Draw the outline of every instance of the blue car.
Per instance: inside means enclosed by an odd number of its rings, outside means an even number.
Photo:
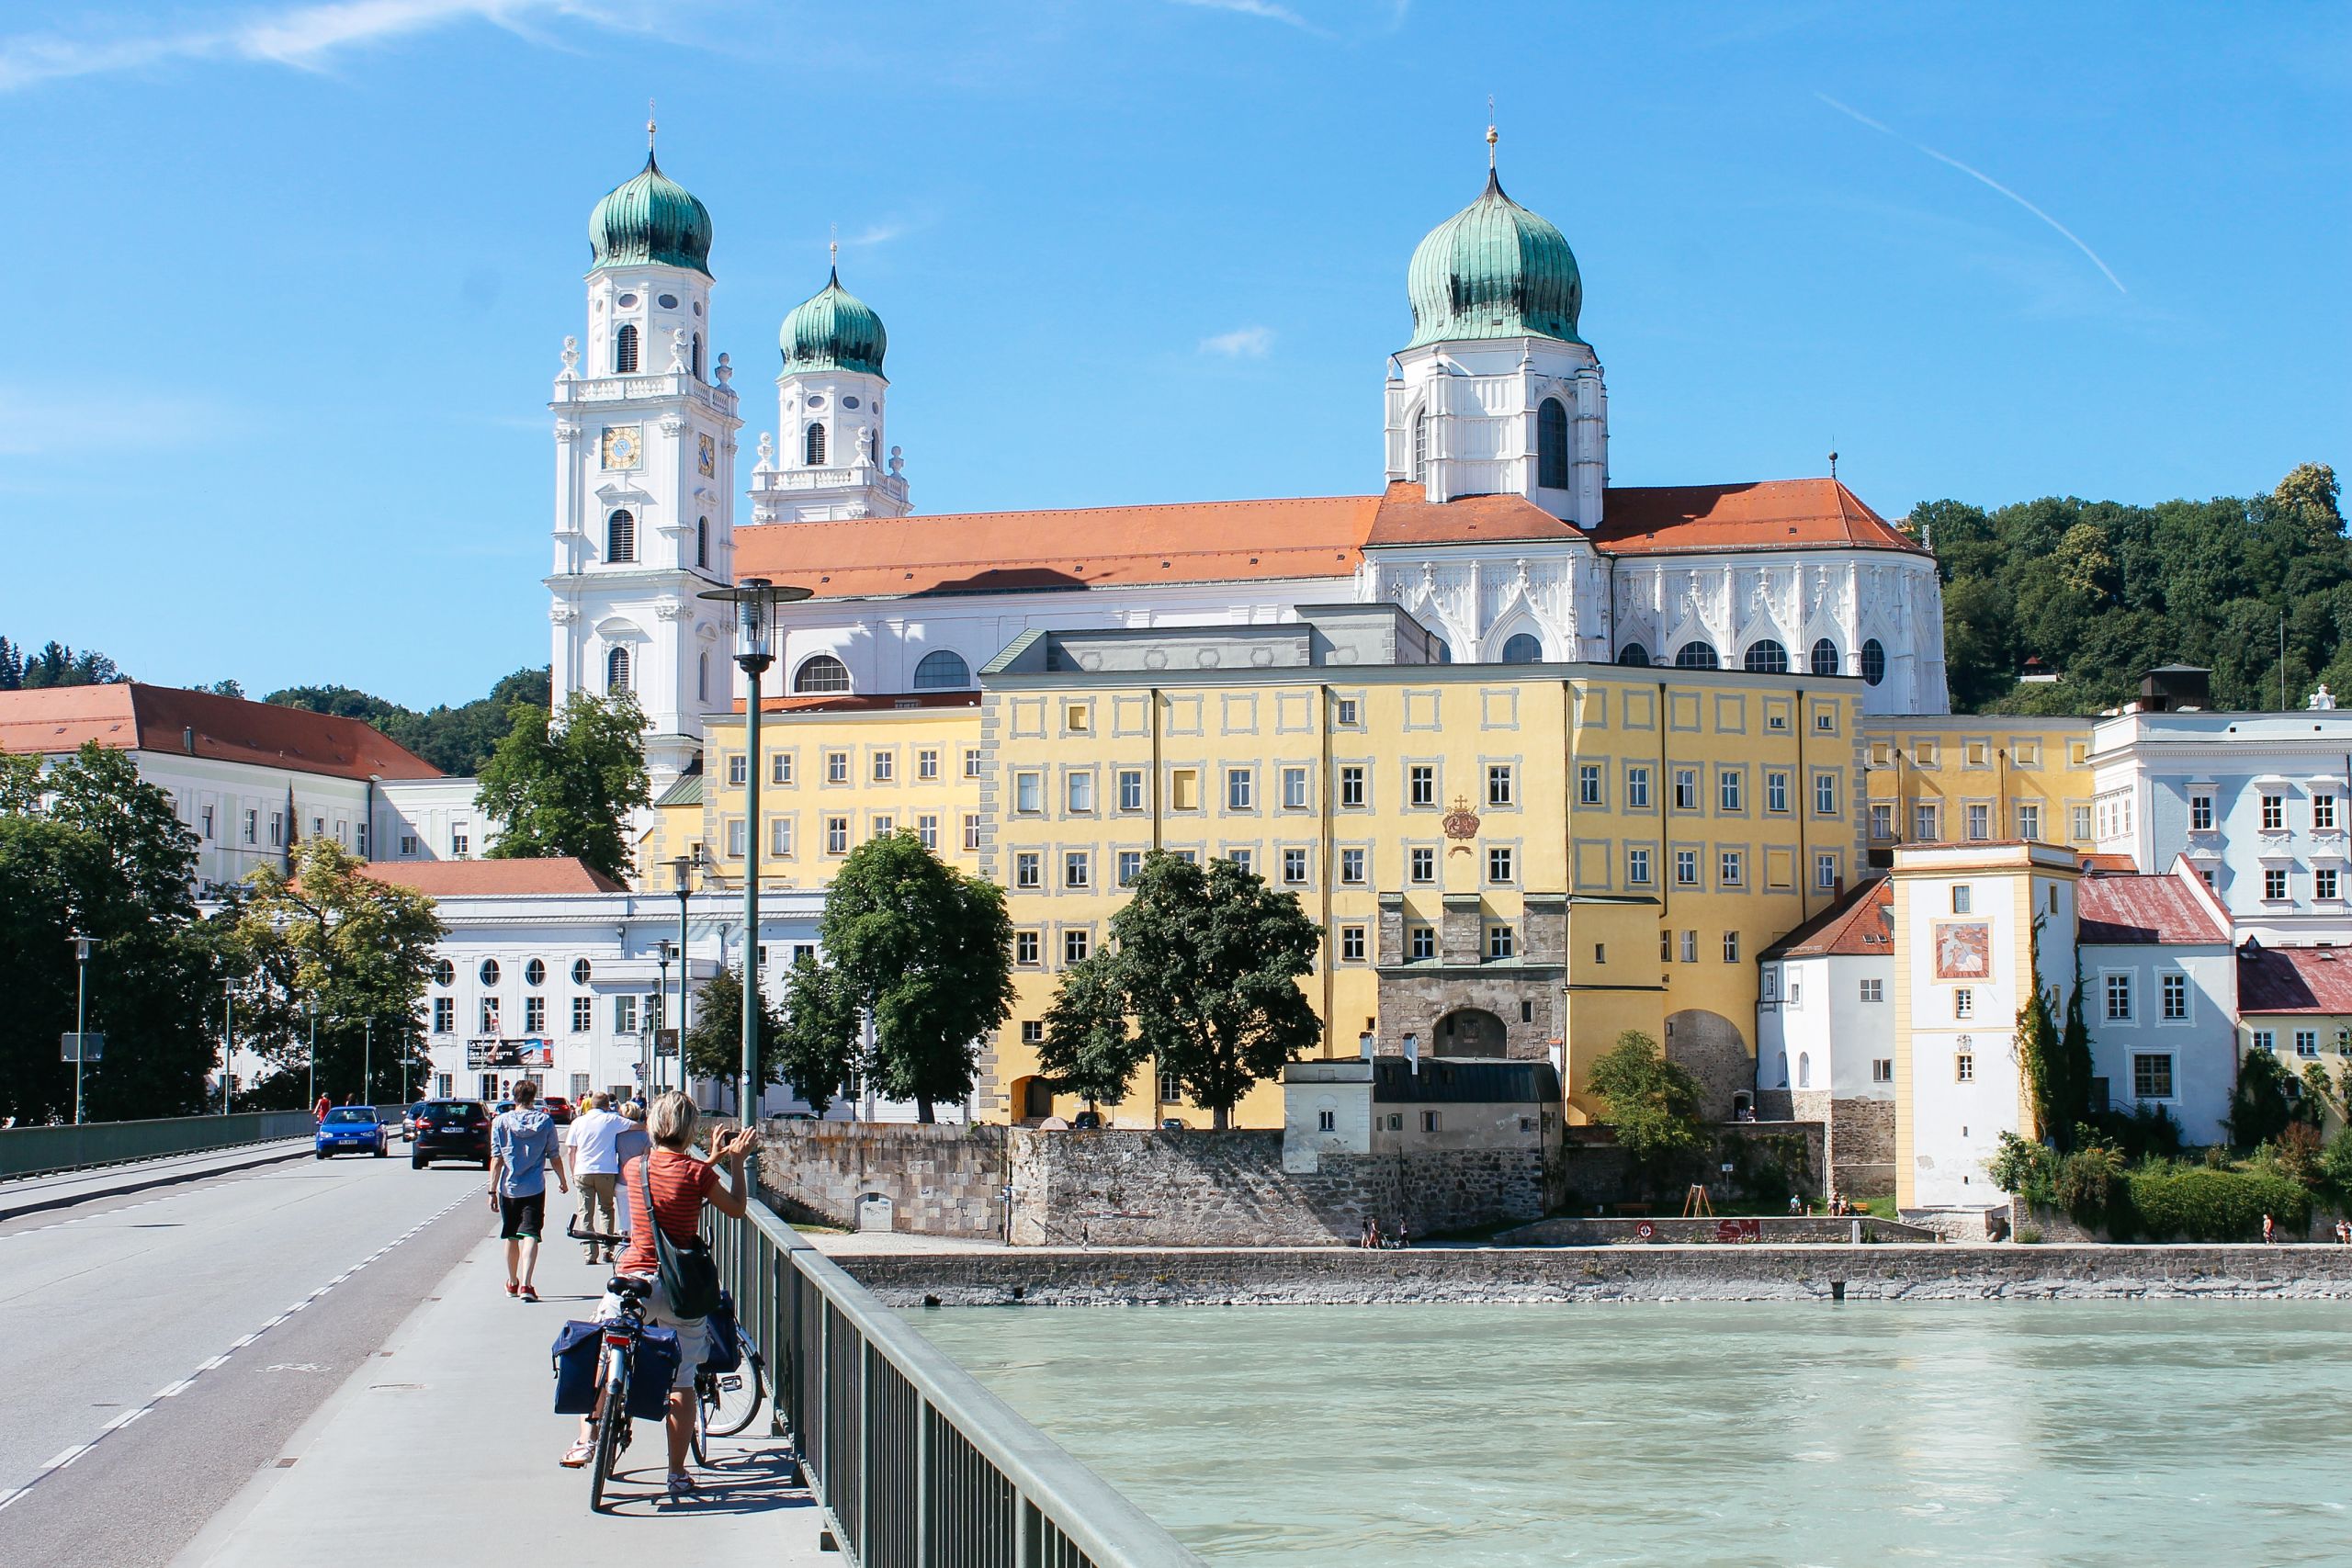
[[[331,1109],[318,1127],[314,1145],[315,1157],[323,1160],[338,1153],[365,1152],[382,1158],[388,1153],[388,1132],[373,1107],[347,1106]]]

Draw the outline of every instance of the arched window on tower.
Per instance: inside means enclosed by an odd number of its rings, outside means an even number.
[[[629,563],[635,561],[635,525],[633,515],[628,510],[615,510],[608,517],[605,558],[608,563]]]
[[[1810,672],[1816,676],[1837,676],[1839,672],[1839,660],[1838,649],[1833,641],[1826,637],[1817,640],[1810,651]]]
[[[820,422],[808,426],[804,439],[804,463],[808,466],[820,466],[827,461],[827,445],[825,426]]]
[[[1720,668],[1719,655],[1712,644],[1698,639],[1683,644],[1677,651],[1673,661],[1678,668],[1713,670]]]
[[[1522,632],[1514,635],[1506,640],[1501,652],[1501,662],[1505,664],[1534,664],[1542,661],[1543,650],[1541,641],[1533,635]]]
[[[703,366],[703,340],[697,332],[692,335],[690,346],[691,353],[690,363],[692,375],[697,379],[701,379],[704,374]]]
[[[972,684],[967,662],[953,650],[938,649],[928,653],[920,660],[913,676],[914,690],[961,689]]]
[[[706,703],[709,700],[710,655],[707,650],[698,653],[697,682],[697,700]]]
[[[606,683],[605,690],[608,694],[624,694],[632,691],[632,674],[630,652],[627,646],[615,646],[608,651],[605,669]]]
[[[1566,489],[1569,487],[1568,423],[1565,405],[1557,399],[1546,398],[1539,407],[1537,417],[1537,484],[1539,488]]]
[[[820,654],[803,662],[796,672],[793,689],[796,694],[815,694],[847,693],[851,691],[849,673],[842,661],[833,656]]]
[[[1886,673],[1886,658],[1883,647],[1876,638],[1865,640],[1861,651],[1861,674],[1867,684],[1874,687],[1882,682]]]
[[[1412,429],[1412,452],[1411,473],[1413,479],[1418,482],[1425,480],[1428,457],[1427,416],[1424,412],[1415,414]]]
[[[696,532],[696,567],[707,570],[710,564],[709,545],[709,525],[707,517],[697,518]]]
[[[1648,667],[1651,662],[1648,651],[1641,643],[1627,643],[1620,651],[1616,661],[1621,665],[1630,667]]]
[[[1776,640],[1766,638],[1752,645],[1745,651],[1744,667],[1749,672],[1784,673],[1790,665],[1785,647]]]
[[[639,368],[639,330],[633,323],[621,325],[615,335],[613,358],[614,374],[634,374]]]

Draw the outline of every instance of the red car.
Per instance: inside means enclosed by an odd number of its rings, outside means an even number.
[[[563,1096],[550,1094],[542,1097],[540,1104],[556,1123],[560,1125],[569,1124],[573,1119],[575,1111],[572,1104]]]

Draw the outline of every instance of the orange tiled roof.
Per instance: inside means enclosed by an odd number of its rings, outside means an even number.
[[[627,891],[626,886],[571,857],[547,858],[371,862],[358,868],[360,874],[384,883],[408,887],[435,897],[477,896],[569,894]]]
[[[1119,584],[1347,576],[1380,498],[1338,497],[880,518],[769,525],[737,529],[734,538],[736,571],[809,587],[820,597],[998,592]]]
[[[737,570],[808,587],[820,597],[982,592],[1119,584],[1342,577],[1352,574],[1365,547],[1584,537],[1580,531],[1517,496],[1487,495],[1429,503],[1417,486],[1400,481],[1379,495],[1223,502],[763,525],[736,530]],[[1918,543],[1888,524],[1834,479],[1812,479],[1723,485],[1610,489],[1594,546],[1608,554],[1849,547],[1922,552]]]
[[[88,740],[108,749],[175,753],[356,779],[437,777],[441,771],[361,720],[175,688],[126,682],[0,693],[0,753],[51,754],[74,750]]]
[[[2261,948],[2239,951],[2237,971],[2241,1014],[2299,1013],[2352,1014],[2352,951],[2339,948]]]
[[[1882,875],[1849,889],[1827,908],[1767,948],[1760,956],[1769,959],[1832,955],[1889,955],[1892,952],[1892,879]]]

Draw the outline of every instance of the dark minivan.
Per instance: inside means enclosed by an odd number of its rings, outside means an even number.
[[[476,1163],[487,1169],[490,1163],[491,1114],[481,1101],[447,1100],[425,1101],[415,1112],[415,1136],[412,1147],[412,1168],[422,1169],[436,1159],[458,1159]]]

